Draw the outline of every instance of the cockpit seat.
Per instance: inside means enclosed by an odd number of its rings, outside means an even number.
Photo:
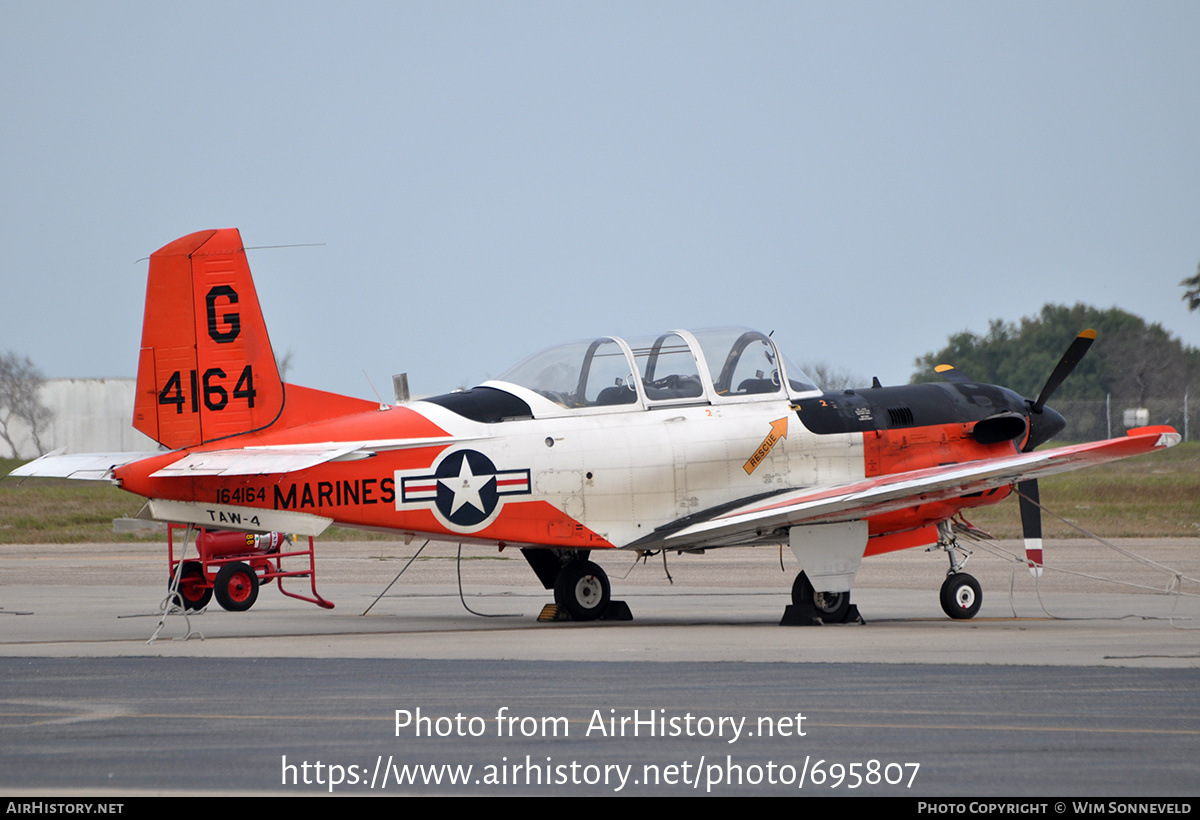
[[[595,406],[608,406],[637,403],[637,393],[628,387],[624,386],[611,386],[601,390],[595,402]]]
[[[698,377],[692,376],[673,375],[657,380],[651,383],[644,383],[648,399],[652,400],[668,400],[694,398],[702,398],[704,391]]]
[[[765,378],[754,378],[745,380],[739,384],[737,393],[742,395],[772,393],[777,392],[779,388],[778,384],[771,379]]]

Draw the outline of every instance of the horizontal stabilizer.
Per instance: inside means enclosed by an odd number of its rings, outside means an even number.
[[[315,446],[290,448],[251,448],[232,450],[220,450],[192,453],[173,463],[153,473],[150,477],[214,476],[259,475],[290,472],[307,469],[345,455],[356,450],[356,444],[350,444],[326,447]]]
[[[113,479],[112,469],[150,457],[161,455],[162,451],[150,452],[133,452],[66,454],[64,448],[41,457],[17,468],[8,475],[12,477],[63,478],[81,480],[108,481]]]
[[[151,477],[266,475],[304,470],[330,461],[368,458],[379,452],[392,450],[444,446],[464,441],[476,440],[476,437],[443,437],[435,437],[348,442],[331,442],[322,444],[269,446],[216,450],[190,453],[179,460],[153,473]]]

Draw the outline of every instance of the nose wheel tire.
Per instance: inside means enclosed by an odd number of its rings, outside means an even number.
[[[564,566],[559,572],[555,582],[554,595],[556,604],[566,610],[574,621],[589,621],[601,618],[609,607],[611,590],[607,575],[601,567],[590,561],[577,561]]]
[[[798,607],[812,606],[816,616],[826,623],[840,623],[845,620],[850,606],[850,592],[816,592],[806,573],[802,571],[797,576],[792,587],[792,603]]]
[[[257,574],[247,563],[235,562],[223,566],[217,574],[215,582],[215,596],[220,606],[229,611],[239,612],[249,610],[255,602],[259,591],[259,582]]]
[[[982,602],[982,593],[980,585],[974,577],[965,573],[956,573],[947,577],[941,588],[940,595],[941,606],[946,614],[953,619],[971,619],[978,613]]]

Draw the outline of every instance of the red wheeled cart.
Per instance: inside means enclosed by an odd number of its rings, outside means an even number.
[[[314,539],[309,536],[307,550],[283,551],[294,544],[292,538],[277,532],[263,534],[196,528],[195,543],[200,560],[184,560],[180,573],[177,596],[186,610],[195,610],[206,606],[214,594],[221,607],[230,611],[247,611],[255,602],[261,585],[276,581],[282,594],[330,609],[335,605],[320,596],[315,589]],[[186,529],[186,525],[170,524],[168,528],[169,590],[173,584],[179,562],[175,559],[173,539],[175,530]],[[289,592],[283,586],[283,578],[310,578],[312,597]],[[308,557],[308,569],[286,572],[282,567],[282,558]]]

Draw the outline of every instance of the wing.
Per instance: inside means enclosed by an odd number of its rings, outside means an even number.
[[[853,521],[925,503],[946,500],[1015,483],[1020,480],[1063,472],[1174,446],[1182,437],[1171,427],[1150,427],[1131,430],[1127,437],[1005,457],[875,477],[837,486],[788,491],[721,509],[700,520],[690,519],[685,526],[669,525],[626,547],[639,549],[716,547],[751,542],[764,533],[796,525]]]

